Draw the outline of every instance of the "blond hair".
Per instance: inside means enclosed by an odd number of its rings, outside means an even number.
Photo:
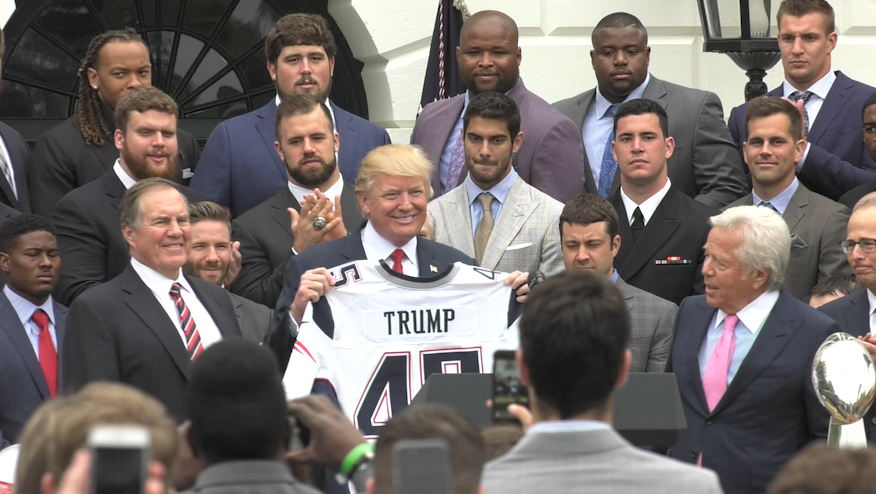
[[[431,180],[434,167],[421,149],[415,146],[390,144],[375,148],[364,157],[360,166],[355,184],[355,192],[367,193],[372,187],[377,177],[382,176],[413,177],[422,178],[424,183],[427,199],[431,198],[433,193],[431,185]]]

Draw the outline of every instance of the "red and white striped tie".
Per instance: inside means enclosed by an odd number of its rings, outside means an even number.
[[[193,318],[181,294],[181,285],[178,283],[173,283],[170,293],[177,307],[179,313],[181,324],[186,340],[186,346],[189,357],[193,361],[199,356],[203,349],[200,336]]]

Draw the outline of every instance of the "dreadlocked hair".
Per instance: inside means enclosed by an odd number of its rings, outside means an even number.
[[[87,144],[94,144],[101,147],[104,143],[104,136],[109,136],[112,132],[108,127],[101,110],[99,97],[97,91],[91,88],[88,78],[88,68],[98,69],[100,51],[109,42],[131,42],[136,41],[144,44],[148,48],[146,44],[134,29],[130,28],[126,30],[111,30],[97,36],[91,40],[86,53],[78,70],[79,86],[78,118],[82,134]]]

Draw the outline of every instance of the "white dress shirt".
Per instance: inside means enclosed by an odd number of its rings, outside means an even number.
[[[367,260],[374,262],[385,260],[391,269],[394,263],[389,257],[397,248],[401,248],[406,254],[406,259],[402,261],[403,274],[413,277],[419,277],[419,270],[417,262],[417,240],[418,236],[414,236],[408,243],[401,247],[397,247],[377,233],[372,224],[370,220],[361,231],[361,237]]]
[[[869,289],[867,289],[867,293],[868,297],[869,305],[870,322],[869,331],[871,335],[876,335],[876,295]]]
[[[114,172],[124,186],[126,190],[130,188],[138,182],[133,178],[128,175],[121,166],[120,159],[117,158],[113,167]]]
[[[17,200],[19,192],[15,183],[15,172],[11,158],[5,143],[4,139],[0,135],[0,153],[2,153],[3,158],[8,166],[9,178],[11,182],[9,184],[11,188],[14,192]],[[0,180],[1,179],[5,180],[5,177],[0,176]]]
[[[622,187],[619,189],[624,206],[626,210],[628,223],[632,226],[634,210],[638,207],[643,215],[644,225],[647,225],[650,219],[653,215],[668,192],[672,182],[667,178],[666,184],[656,193],[647,199],[641,204],[637,204],[625,194]]]
[[[38,306],[20,296],[14,292],[6,285],[2,290],[10,302],[17,314],[34,350],[37,360],[39,360],[39,336],[40,328],[32,319],[32,315],[37,309],[41,309],[47,314],[49,321],[49,330],[53,344],[57,352],[58,347],[52,299],[51,294],[42,305]]]
[[[176,279],[170,279],[131,257],[131,264],[137,274],[150,290],[166,314],[177,329],[184,346],[186,345],[186,338],[181,322],[180,315],[175,302],[170,294],[170,290],[173,283],[178,283],[182,286],[181,295],[192,316],[201,339],[202,346],[205,349],[222,339],[222,335],[212,317],[193,291],[189,283],[182,274],[181,268]]]
[[[804,105],[808,116],[810,130],[813,126],[826,98],[836,79],[835,73],[830,69],[825,76],[810,86],[807,90],[813,94]],[[783,80],[783,96],[789,99],[791,94],[797,91],[787,80]],[[807,144],[802,159],[797,163],[796,168],[799,171],[803,165],[809,152],[810,144],[807,139]]]

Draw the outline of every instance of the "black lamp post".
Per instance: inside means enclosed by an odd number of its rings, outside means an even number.
[[[725,53],[741,68],[746,71],[749,81],[745,87],[745,97],[747,101],[767,93],[768,89],[766,84],[763,80],[767,73],[781,58],[776,33],[771,31],[770,22],[771,13],[770,0],[697,0],[704,36],[703,51]]]

